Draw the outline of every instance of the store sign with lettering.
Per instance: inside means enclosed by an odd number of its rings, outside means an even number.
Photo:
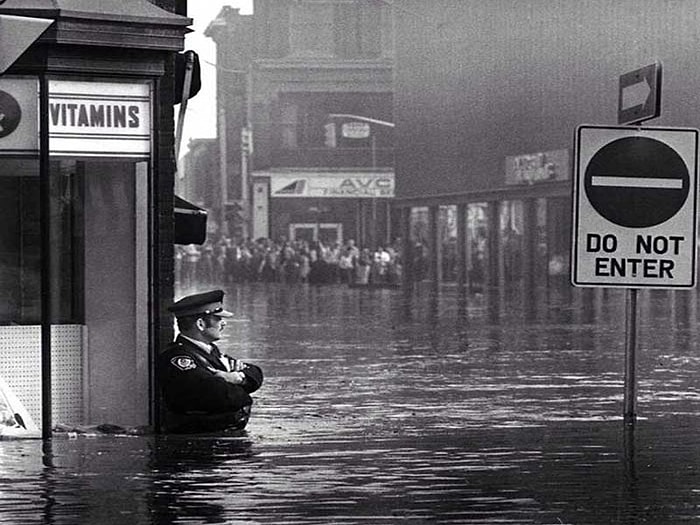
[[[62,81],[50,81],[49,90],[49,125],[50,151],[52,155],[126,157],[148,157],[151,149],[151,85],[142,83],[90,82]]]
[[[2,77],[0,81],[0,152],[5,154],[22,155],[36,155],[39,148],[38,135],[38,82],[37,78]]]
[[[567,180],[570,178],[570,161],[569,150],[565,149],[512,156],[506,157],[505,168],[505,180],[506,184],[532,184],[550,181]]]
[[[271,197],[314,197],[337,198],[389,198],[394,197],[394,172],[368,173],[355,173],[349,172],[333,173],[289,172],[285,173],[270,173]],[[256,175],[269,175],[266,173],[256,173]]]

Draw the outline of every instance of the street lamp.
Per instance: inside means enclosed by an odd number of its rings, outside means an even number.
[[[329,119],[351,119],[355,121],[365,122],[369,124],[373,124],[390,128],[394,128],[396,125],[392,122],[359,115],[342,113],[331,113],[327,115]],[[376,143],[375,134],[370,131],[369,133],[371,153],[372,168],[376,168]]]
[[[332,113],[327,116],[330,118],[347,118],[356,120],[375,124],[387,127],[394,128],[395,124],[391,122],[378,119],[351,114],[337,113]]]
[[[394,128],[395,124],[392,122],[360,115],[344,113],[329,113],[327,119],[349,119],[355,121],[363,122],[390,128]],[[371,154],[371,168],[377,168],[377,161],[376,140],[375,135],[370,129],[369,133]],[[373,244],[376,240],[377,207],[375,198],[373,197],[371,202],[372,206],[372,220],[375,229],[371,233]],[[387,223],[386,227],[387,239],[387,244],[390,240],[390,212],[388,204],[387,206]],[[363,207],[358,199],[358,216],[361,216],[363,236],[364,238],[364,215],[361,211]],[[366,135],[356,138],[366,138]]]

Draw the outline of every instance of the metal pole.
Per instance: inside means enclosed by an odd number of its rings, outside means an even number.
[[[241,198],[240,200],[245,219],[242,225],[242,234],[244,238],[248,238],[248,222],[250,218],[251,207],[249,206],[248,197],[249,157],[249,152],[251,136],[248,128],[243,128],[241,132],[241,183],[240,192]]]
[[[185,54],[185,67],[183,87],[180,104],[178,121],[177,124],[175,138],[175,160],[179,159],[179,155],[187,106],[187,104],[189,97],[194,64],[194,53],[188,50]]]
[[[245,125],[248,135],[248,151],[246,152],[245,173],[242,173],[242,200],[245,214],[244,229],[244,236],[248,237],[252,229],[252,223],[255,211],[251,205],[250,192],[251,183],[253,179],[254,159],[253,155],[254,147],[254,126],[253,122],[254,118],[253,98],[254,94],[254,71],[252,60],[248,65],[245,79]]]
[[[625,351],[625,371],[624,402],[623,413],[624,423],[628,425],[634,425],[636,418],[636,358],[637,336],[637,289],[628,289],[626,297],[626,328]]]
[[[377,209],[376,198],[373,196],[371,200],[372,225],[371,236],[371,248],[375,250],[378,246],[377,217]],[[370,137],[371,149],[371,164],[373,170],[377,167],[376,139],[375,134],[372,132]]]
[[[52,409],[51,336],[52,313],[51,246],[51,198],[49,152],[49,131],[48,126],[49,104],[49,82],[44,74],[40,79],[39,108],[39,161],[40,183],[40,226],[41,248],[41,393],[42,419],[42,437],[45,441],[52,439]]]

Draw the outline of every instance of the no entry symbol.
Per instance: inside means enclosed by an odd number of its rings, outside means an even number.
[[[585,169],[584,188],[591,205],[602,216],[613,223],[624,227],[635,228],[651,227],[662,223],[674,216],[683,206],[688,196],[690,177],[686,164],[676,151],[666,144],[658,140],[645,137],[625,137],[610,142],[595,153]]]

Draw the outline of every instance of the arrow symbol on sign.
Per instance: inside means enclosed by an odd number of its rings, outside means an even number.
[[[622,110],[626,110],[638,106],[645,104],[651,92],[651,88],[647,79],[645,78],[641,81],[630,85],[622,89],[622,105],[621,103]]]
[[[4,113],[0,113],[0,123],[5,119],[5,115]],[[4,131],[4,127],[0,124],[0,132],[2,132]]]

